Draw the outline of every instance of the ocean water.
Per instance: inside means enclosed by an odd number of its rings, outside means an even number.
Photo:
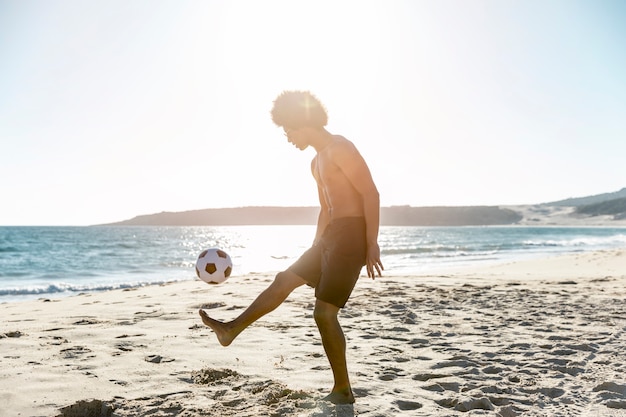
[[[139,226],[135,227],[0,227],[0,303],[43,297],[47,298],[65,296],[82,292],[134,287],[167,282],[196,279],[194,268],[196,257],[206,247],[219,247],[228,252],[233,260],[234,268],[231,282],[241,275],[274,273],[287,267],[311,244],[315,231],[315,226],[260,226],[170,227]],[[626,228],[593,227],[406,227],[381,227],[379,238],[386,275],[402,275],[440,270],[453,266],[477,265],[515,259],[594,250],[626,247]]]

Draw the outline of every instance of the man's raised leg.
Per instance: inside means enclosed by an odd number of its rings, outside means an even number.
[[[347,404],[354,403],[354,398],[349,380],[346,357],[346,344],[345,337],[337,317],[339,311],[339,307],[318,299],[316,302],[314,313],[315,320],[319,330],[324,348],[333,372],[334,381],[334,385],[330,394],[324,398],[324,399],[336,404]]]
[[[232,321],[228,322],[222,322],[209,317],[204,310],[200,309],[199,313],[202,319],[203,323],[209,327],[215,332],[219,342],[223,346],[228,346],[242,331],[261,317],[277,308],[287,297],[294,289],[306,283],[301,277],[289,271],[284,271],[277,274],[274,280],[267,289],[262,292],[242,314]]]

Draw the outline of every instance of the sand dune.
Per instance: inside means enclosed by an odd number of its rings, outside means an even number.
[[[313,294],[309,288],[299,288],[283,306],[248,329],[229,348],[220,347],[211,331],[202,324],[196,312],[202,306],[218,319],[232,319],[272,278],[267,276],[234,277],[218,287],[195,281],[55,299],[0,304],[0,416],[144,416],[425,416],[626,416],[626,251],[603,251],[548,259],[508,263],[484,268],[449,271],[423,276],[390,276],[373,281],[363,278],[341,316],[348,341],[348,357],[357,403],[338,407],[320,400],[330,388],[333,380],[312,318]]]

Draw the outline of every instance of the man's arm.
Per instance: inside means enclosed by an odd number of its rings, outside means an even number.
[[[316,181],[318,190],[318,196],[320,204],[320,211],[318,217],[316,232],[314,242],[315,245],[320,240],[323,233],[326,227],[330,221],[330,217],[329,206],[324,193],[323,188],[316,172],[316,159],[314,159],[311,165],[312,173]]]
[[[379,193],[372,178],[371,173],[366,163],[354,145],[350,142],[346,141],[340,147],[334,156],[335,161],[345,175],[362,198],[363,209],[366,225],[367,250],[366,263],[367,272],[369,277],[375,278],[376,272],[381,276],[381,272],[384,268],[380,259],[380,249],[377,240],[378,239],[380,216],[380,200]]]

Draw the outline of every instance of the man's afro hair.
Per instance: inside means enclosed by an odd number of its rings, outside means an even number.
[[[291,128],[311,127],[320,128],[326,126],[328,119],[326,110],[318,98],[308,91],[296,91],[284,91],[275,99],[271,114],[272,120],[276,125]]]

